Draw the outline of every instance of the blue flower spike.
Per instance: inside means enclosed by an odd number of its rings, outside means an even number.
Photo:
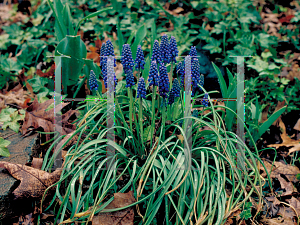
[[[173,88],[172,89],[169,94],[168,99],[168,103],[169,105],[173,104],[175,100],[175,96]]]
[[[139,69],[144,69],[145,61],[144,55],[142,49],[141,45],[138,45],[136,56],[135,62],[136,66],[134,67],[138,70]]]
[[[176,40],[174,36],[171,36],[170,41],[170,50],[171,56],[170,61],[176,63],[177,61],[176,62],[176,58],[178,55],[178,51],[177,44]]]
[[[109,40],[106,41],[105,50],[105,56],[115,56],[114,52],[114,48],[112,42]],[[116,67],[116,60],[114,57],[114,67]]]
[[[159,74],[160,72],[159,81],[159,93],[165,100],[168,96],[169,90],[169,79],[168,75],[167,70],[164,64],[162,63],[159,68]]]
[[[170,46],[169,42],[168,37],[165,33],[163,36],[162,34],[160,48],[160,52],[162,63],[166,64],[169,63],[170,63],[171,59]]]
[[[132,72],[134,65],[134,60],[133,62],[132,52],[129,44],[124,44],[123,47],[121,57],[121,62],[123,66],[124,73],[126,74],[131,70]]]
[[[101,47],[100,54],[100,67],[102,71],[103,65],[107,59],[105,56],[104,58],[105,54],[105,43],[103,43]]]
[[[145,82],[143,77],[142,76],[139,80],[138,84],[137,93],[137,98],[142,98],[146,99],[146,93]]]
[[[159,85],[159,81],[158,70],[156,61],[155,60],[151,62],[148,81],[149,82],[149,86],[157,86]]]
[[[180,93],[181,89],[179,82],[177,78],[175,78],[174,81],[172,89],[174,94],[174,97],[180,97]]]
[[[107,75],[105,80],[104,81],[105,87],[106,89],[108,85],[111,91],[113,89],[113,85],[112,85],[114,81],[115,86],[114,84],[114,87],[118,86],[117,85],[117,80],[114,70],[114,63],[111,61],[113,61],[113,57],[109,57],[107,64]],[[113,76],[113,79],[110,78]]]
[[[161,64],[161,58],[160,51],[159,42],[156,40],[155,39],[153,46],[152,52],[151,61],[155,61],[154,60],[158,63]]]
[[[135,85],[134,80],[133,71],[131,70],[129,70],[126,75],[126,87],[131,87]]]
[[[209,102],[208,99],[208,95],[209,94],[205,93],[204,98],[202,100],[202,105],[205,107],[207,107]]]
[[[92,91],[93,89],[98,90],[98,85],[97,81],[96,76],[93,70],[90,71],[89,82],[90,90]]]
[[[200,82],[200,66],[199,62],[197,58],[195,58],[192,62],[191,72],[192,80],[192,96],[193,96],[197,93],[195,92],[201,88],[197,86]]]

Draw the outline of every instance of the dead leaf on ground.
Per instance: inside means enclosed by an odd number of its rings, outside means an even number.
[[[43,196],[44,192],[47,188],[55,183],[60,179],[61,172],[60,168],[52,173],[50,173],[24,165],[17,164],[0,161],[0,167],[7,169],[10,174],[16,179],[22,181],[19,185],[13,192],[16,198],[27,198],[29,197],[40,198]]]
[[[43,164],[43,158],[33,158],[31,163],[31,167],[37,169],[41,169]]]
[[[23,108],[25,100],[30,97],[29,93],[23,89],[21,85],[19,83],[17,86],[8,92],[4,94],[0,93],[0,98],[2,103],[0,109],[4,106],[8,104],[16,104],[22,108]]]
[[[134,217],[134,211],[132,207],[121,210],[109,213],[101,213],[94,217],[92,221],[92,225],[108,225],[106,224],[113,225],[133,225]],[[130,191],[126,193],[114,193],[114,200],[104,209],[112,209],[124,207],[136,202],[132,191]]]
[[[43,71],[39,69],[36,70],[36,74],[41,77],[48,77],[46,78],[53,77],[54,79],[55,65],[56,64],[52,64],[50,68],[47,72],[43,73],[45,72],[41,72]]]
[[[284,132],[280,135],[282,139],[282,143],[280,144],[272,144],[267,146],[270,147],[275,147],[277,150],[280,147],[284,146],[287,147],[293,147],[289,149],[288,155],[289,155],[294,152],[300,150],[300,140],[294,140],[289,137],[286,132],[286,129],[284,124],[281,119],[279,123],[280,129],[281,127],[283,131]]]
[[[54,103],[54,99],[50,99],[43,103],[39,103],[36,97],[34,102],[28,107],[25,116],[24,123],[22,127],[22,132],[24,136],[29,132],[28,128],[32,127],[35,129],[42,127],[44,130],[44,132],[54,132],[54,126],[56,131],[61,131],[63,136],[70,133],[76,129],[76,125],[72,124],[68,122],[69,118],[74,114],[78,114],[76,110],[70,110],[66,113],[62,115],[62,119],[60,122],[57,117],[54,125],[54,108],[47,111],[46,110],[50,105]],[[56,106],[56,110],[64,107],[70,103],[62,103]],[[46,133],[46,141],[50,140],[50,135]],[[62,126],[57,125],[61,124]]]
[[[277,178],[279,181],[282,189],[285,189],[285,193],[284,191],[281,196],[285,196],[290,195],[295,192],[297,192],[297,190],[294,186],[292,182],[298,182],[297,178],[296,177],[300,172],[299,168],[295,166],[289,165],[283,164],[285,163],[275,161],[273,167],[273,169],[271,163],[267,161],[263,160],[263,162],[267,170],[270,174],[270,178]],[[262,175],[263,177],[267,177],[267,175],[262,166],[262,165],[260,167],[263,171]],[[283,174],[287,179],[287,180],[282,176]],[[271,169],[272,167],[272,172],[270,173]]]
[[[300,117],[297,122],[293,128],[294,129],[300,131]]]

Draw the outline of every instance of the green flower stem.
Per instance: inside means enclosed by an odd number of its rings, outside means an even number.
[[[173,105],[173,108],[172,113],[173,111],[172,116],[172,121],[175,121],[176,119],[177,114],[178,110],[178,106],[180,99],[179,101],[178,97]]]
[[[162,108],[162,128],[163,126],[162,133],[163,131],[162,135],[162,139],[164,142],[165,138],[165,123],[166,117],[165,102],[166,101],[163,97],[162,103],[163,107]]]
[[[141,141],[143,149],[145,150],[143,140],[143,125],[142,110],[142,99],[140,96],[139,101],[139,117],[140,129]]]
[[[155,106],[156,94],[157,86],[153,86],[152,101],[152,115],[151,122],[152,120],[151,125],[151,144],[153,148],[153,135],[155,127]]]
[[[130,98],[129,111],[129,115],[130,127],[132,134],[133,132],[132,122],[133,112],[133,96],[131,87],[128,87],[128,93]]]

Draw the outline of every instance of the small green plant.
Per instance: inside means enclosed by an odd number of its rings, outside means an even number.
[[[23,120],[25,117],[25,111],[22,109],[18,110],[14,108],[7,107],[7,108],[2,109],[0,115],[0,122],[3,122],[3,124],[1,128],[4,130],[8,127],[17,133],[19,132],[20,125],[18,121]]]
[[[240,216],[242,220],[247,220],[251,218],[252,216],[251,211],[252,203],[250,202],[246,202],[248,203],[245,203],[244,209],[241,213]]]
[[[10,155],[9,151],[7,147],[11,142],[7,140],[4,140],[1,136],[0,138],[0,156],[9,157]]]

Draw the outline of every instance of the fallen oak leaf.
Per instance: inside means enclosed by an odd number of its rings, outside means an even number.
[[[300,151],[300,140],[294,140],[289,137],[286,132],[286,129],[284,124],[281,119],[279,123],[280,129],[281,127],[283,131],[284,132],[280,135],[282,139],[282,143],[280,144],[272,144],[267,146],[270,147],[275,147],[276,149],[283,146],[288,147],[293,147],[289,149],[288,155],[296,151]]]
[[[0,164],[0,168],[6,168],[10,174],[16,179],[22,181],[19,185],[13,192],[15,199],[20,198],[26,198],[30,197],[37,198],[41,198],[48,187],[54,184],[59,181],[62,170],[60,169],[56,170],[52,173],[50,173],[37,169],[28,166],[17,164],[1,161]]]
[[[33,127],[35,129],[42,127],[44,130],[44,132],[53,132],[54,130],[54,108],[51,109],[47,111],[45,110],[55,101],[52,99],[46,101],[46,102],[42,103],[38,103],[37,97],[36,97],[33,103],[28,107],[26,112],[25,115],[24,123],[22,127],[22,132],[24,136],[28,133],[28,129],[29,127]],[[60,103],[56,108],[61,108],[65,107],[65,106],[70,103]],[[50,134],[46,134],[46,141],[50,140]],[[66,130],[65,132],[63,128],[62,130],[63,134],[66,134]]]

